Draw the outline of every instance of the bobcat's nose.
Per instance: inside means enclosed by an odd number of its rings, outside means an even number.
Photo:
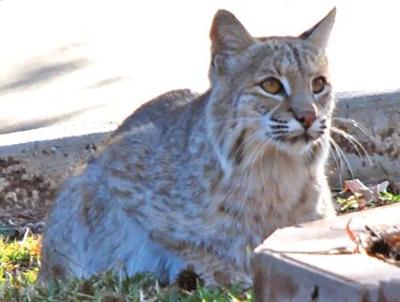
[[[300,122],[305,129],[307,129],[311,127],[312,123],[316,120],[317,116],[317,113],[314,111],[303,111],[301,112],[300,112],[295,115],[296,119]]]

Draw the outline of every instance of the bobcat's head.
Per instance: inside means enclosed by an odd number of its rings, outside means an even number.
[[[211,96],[207,111],[209,133],[214,141],[218,153],[225,162],[238,164],[247,159],[254,160],[269,150],[275,152],[284,152],[291,156],[302,156],[315,152],[316,149],[328,147],[333,99],[325,50],[335,16],[335,8],[323,19],[309,30],[297,37],[276,37],[258,38],[252,37],[234,15],[224,10],[218,11],[214,18],[210,34],[212,43],[212,61],[210,70]]]

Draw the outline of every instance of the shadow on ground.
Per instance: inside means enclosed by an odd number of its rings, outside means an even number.
[[[0,96],[5,94],[28,89],[42,85],[59,78],[67,74],[78,70],[90,64],[90,60],[86,58],[78,58],[65,62],[47,63],[43,63],[38,66],[34,66],[38,63],[33,63],[16,76],[16,79],[7,83],[0,85]]]

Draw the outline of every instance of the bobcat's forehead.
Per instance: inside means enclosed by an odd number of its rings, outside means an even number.
[[[327,71],[327,60],[324,53],[303,40],[296,38],[281,38],[269,38],[261,40],[261,43],[255,44],[251,50],[253,57],[258,57],[258,68],[255,75],[256,78],[261,78],[268,74],[274,74],[278,76],[288,76],[301,74],[303,76],[307,76],[311,77]]]

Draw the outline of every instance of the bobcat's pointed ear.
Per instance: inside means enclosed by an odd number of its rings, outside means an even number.
[[[310,29],[305,32],[298,37],[302,39],[307,40],[315,46],[321,49],[325,49],[327,45],[329,39],[330,33],[334,23],[335,19],[336,12],[336,8],[333,8],[325,17]]]
[[[253,43],[254,43],[254,39],[252,37],[236,17],[231,13],[225,10],[218,10],[214,17],[210,33],[210,36],[212,44],[212,54],[226,54],[239,52],[245,49]]]

